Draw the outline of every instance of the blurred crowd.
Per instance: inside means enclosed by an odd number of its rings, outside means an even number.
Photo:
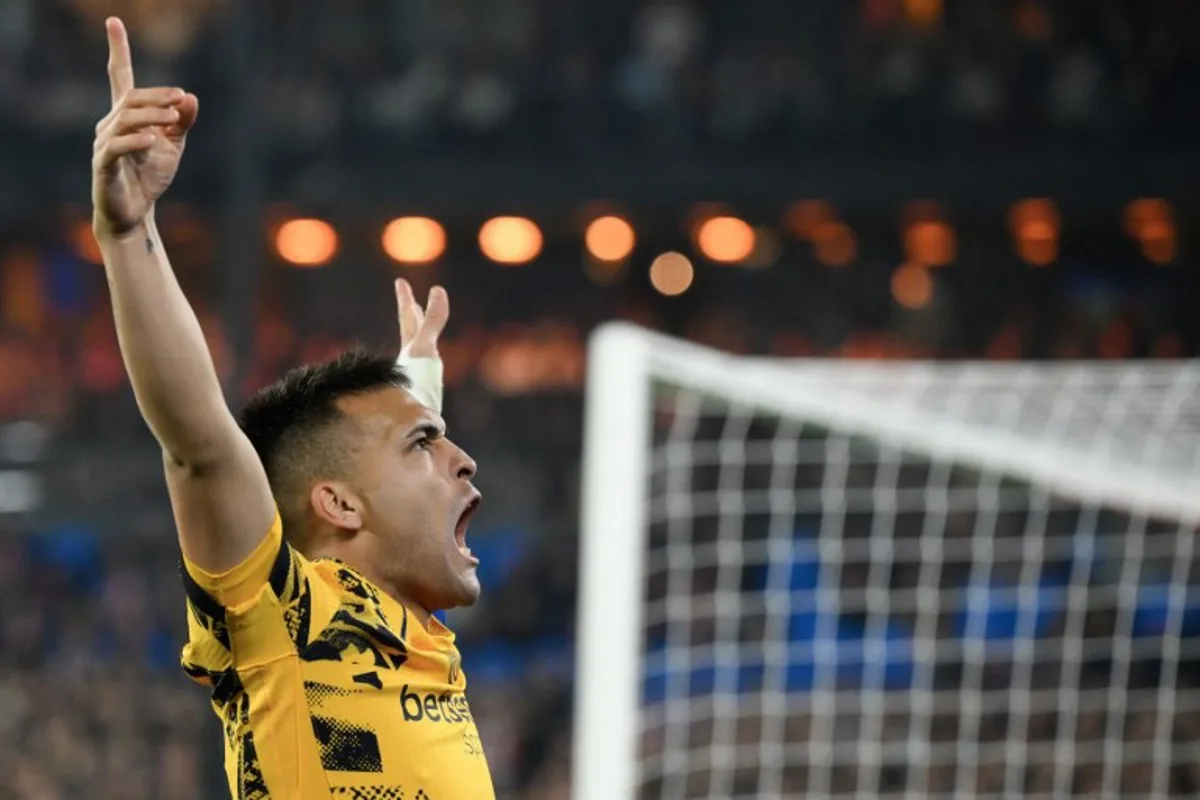
[[[719,153],[734,157],[811,153],[815,148],[938,153],[949,144],[962,148],[1049,140],[1104,148],[1125,143],[1191,140],[1200,124],[1193,99],[1200,90],[1197,6],[1186,0],[763,0],[750,4],[727,0],[555,0],[452,0],[356,0],[350,3],[278,2],[258,4],[254,74],[226,75],[219,0],[8,0],[0,12],[0,120],[43,137],[87,129],[104,112],[101,18],[111,12],[129,17],[144,81],[184,83],[201,94],[230,80],[254,81],[277,149],[346,148],[366,141],[472,154],[489,145],[529,154]]]

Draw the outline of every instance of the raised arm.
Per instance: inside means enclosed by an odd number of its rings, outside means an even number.
[[[175,277],[155,225],[153,205],[174,179],[188,132],[198,115],[197,98],[176,88],[135,89],[128,35],[120,20],[107,21],[112,110],[98,125],[93,160],[94,229],[103,256],[122,355],[143,417],[163,448],[167,480],[183,552],[191,563],[210,573],[222,573],[241,563],[264,537],[274,520],[275,508],[264,468],[228,408],[198,321]]]

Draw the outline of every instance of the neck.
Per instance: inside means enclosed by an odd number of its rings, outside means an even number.
[[[402,606],[419,621],[423,628],[428,631],[433,612],[414,600],[394,582],[384,577],[368,565],[373,562],[368,558],[359,558],[355,552],[348,552],[344,549],[322,548],[311,553],[310,558],[332,558],[347,564],[382,591]]]
[[[432,616],[432,612],[416,602],[410,599],[392,583],[366,571],[359,570],[361,574],[369,580],[382,591],[408,610],[420,623],[422,627],[428,630]]]

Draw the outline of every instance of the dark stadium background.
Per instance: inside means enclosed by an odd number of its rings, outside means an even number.
[[[570,732],[581,389],[586,335],[598,322],[621,317],[735,352],[784,355],[1020,359],[1195,356],[1200,335],[1195,234],[1200,205],[1200,4],[1187,0],[401,0],[223,2],[204,0],[5,0],[0,3],[0,796],[48,800],[196,800],[223,795],[218,732],[201,691],[176,666],[184,618],[175,541],[155,444],[141,423],[124,376],[88,220],[89,139],[108,103],[102,16],[118,12],[129,22],[140,81],[183,85],[201,97],[201,119],[160,219],[175,266],[200,313],[234,401],[291,366],[359,340],[387,349],[397,346],[390,279],[447,285],[454,309],[445,347],[450,430],[478,461],[486,505],[473,526],[472,547],[483,559],[484,600],[453,617],[471,682],[471,700],[501,797],[565,798]],[[543,247],[528,265],[500,266],[480,253],[479,226],[495,217],[522,216],[539,226]],[[446,252],[431,265],[398,266],[380,242],[392,218],[431,217],[445,229]],[[638,241],[616,266],[589,257],[584,234],[589,221],[608,214],[628,220]],[[660,295],[647,276],[653,258],[673,249],[692,259],[695,281],[679,296]],[[737,217],[755,228],[748,264],[719,264],[704,255],[739,249],[748,229],[731,222],[698,235],[710,217]],[[284,258],[321,261],[332,230],[338,246],[325,265],[297,269]],[[515,251],[528,244],[519,226],[498,240]]]

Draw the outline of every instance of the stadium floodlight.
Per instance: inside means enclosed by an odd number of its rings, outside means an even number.
[[[589,254],[598,261],[608,263],[625,261],[631,255],[636,245],[636,235],[631,224],[623,218],[615,215],[605,215],[596,218],[589,222],[585,230],[584,241]]]
[[[324,220],[310,218],[290,220],[284,223],[275,231],[274,240],[276,250],[281,258],[296,267],[324,267],[336,254],[338,247],[338,237],[334,227]]]
[[[444,227],[432,218],[411,216],[393,219],[385,227],[382,234],[381,241],[385,253],[398,263],[408,265],[424,265],[433,263],[445,253],[447,236]]]
[[[743,262],[750,257],[754,250],[756,242],[756,232],[748,223],[736,217],[728,216],[717,216],[704,220],[696,229],[696,244],[703,255],[714,262],[731,264]]]
[[[738,358],[618,324],[601,328],[591,343],[587,392],[573,797],[577,800],[720,798],[1174,797],[1195,796],[1200,762],[1200,364],[1186,361],[1031,364],[796,361]]]
[[[543,245],[543,235],[539,227],[532,220],[521,217],[494,217],[484,223],[479,232],[479,244],[484,255],[495,262],[504,265],[523,265],[533,260],[541,253]]]
[[[649,274],[650,282],[654,289],[663,295],[670,297],[681,295],[691,287],[695,274],[694,268],[690,260],[684,255],[676,251],[670,251],[658,255],[650,265]]]

